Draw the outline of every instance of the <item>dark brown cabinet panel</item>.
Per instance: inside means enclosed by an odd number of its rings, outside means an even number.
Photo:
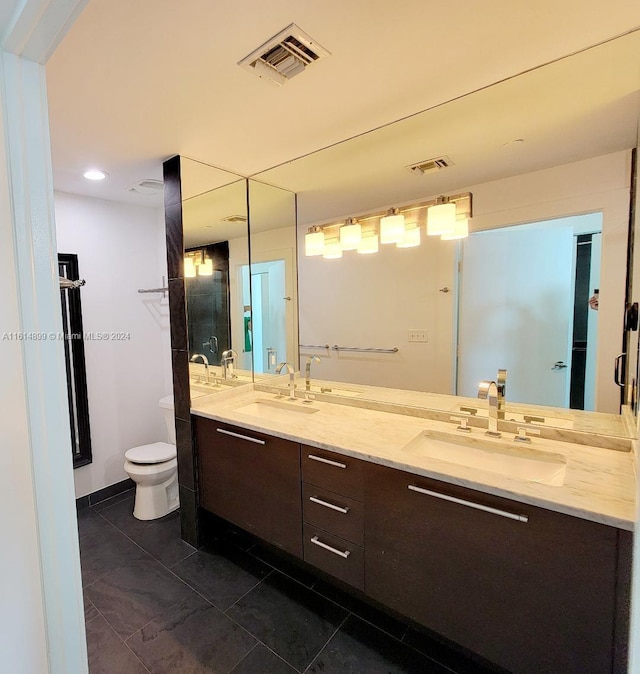
[[[364,552],[363,548],[330,533],[305,523],[304,528],[304,557],[305,561],[339,579],[360,590],[364,589]]]
[[[302,527],[300,445],[292,442],[199,417],[194,417],[199,467],[200,505],[205,509],[235,524],[291,554],[302,557]]]
[[[363,473],[364,462],[354,458],[325,450],[319,449],[302,444],[301,449],[303,478],[305,482],[354,499],[362,501],[364,492]]]
[[[623,669],[613,664],[618,550],[619,531],[611,527],[372,464],[367,464],[365,484],[365,590],[368,595],[457,643],[517,674],[602,674]],[[445,499],[424,492],[445,495]]]
[[[303,518],[305,522],[341,537],[360,546],[364,545],[363,503],[305,483],[303,483]]]

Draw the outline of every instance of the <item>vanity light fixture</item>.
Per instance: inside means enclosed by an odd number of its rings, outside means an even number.
[[[325,235],[320,226],[312,226],[305,236],[305,256],[316,256],[324,254],[325,242]]]
[[[185,278],[192,278],[196,277],[196,270],[195,263],[193,257],[185,256],[184,259],[184,274]]]
[[[469,221],[472,216],[472,193],[466,192],[408,204],[385,211],[378,211],[347,218],[346,221],[334,221],[309,227],[305,239],[305,256],[322,255],[326,259],[342,258],[343,251],[356,250],[361,254],[369,254],[379,252],[379,243],[395,243],[399,249],[420,246],[422,236],[421,229],[426,219],[428,235],[440,234],[442,240],[452,240],[467,237],[469,230]]]
[[[342,251],[357,250],[360,244],[362,237],[362,232],[361,225],[352,218],[348,218],[343,226],[340,227],[339,232],[339,238]]]
[[[420,237],[420,228],[415,222],[413,226],[409,226],[405,228],[404,235],[402,240],[396,244],[398,248],[405,248],[416,247],[420,245],[421,238]]]
[[[325,240],[323,258],[326,259],[336,259],[341,258],[343,253],[339,238],[335,239]]]
[[[447,197],[441,196],[436,199],[436,203],[430,206],[427,210],[427,235],[440,235],[453,233],[455,229],[456,219],[456,204]]]
[[[199,276],[213,276],[213,263],[211,259],[207,258],[198,266],[197,271]]]
[[[373,232],[368,234],[363,234],[359,245],[356,251],[360,254],[368,254],[377,253],[379,250],[379,237],[377,233]]]
[[[83,177],[89,180],[96,181],[104,180],[108,175],[107,173],[101,170],[97,169],[88,169],[83,173]]]
[[[451,233],[441,235],[441,240],[445,241],[452,240],[467,238],[469,234],[469,218],[464,216],[457,216],[454,231]]]
[[[399,212],[399,208],[391,208],[386,215],[380,219],[380,243],[385,244],[398,243],[403,240],[405,229],[405,216]]]

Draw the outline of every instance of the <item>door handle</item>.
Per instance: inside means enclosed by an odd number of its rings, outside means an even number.
[[[624,373],[626,362],[626,353],[621,353],[615,358],[614,375],[614,380],[615,384],[624,389],[625,384],[624,379]],[[622,372],[621,369],[621,363],[622,365]]]
[[[559,370],[567,368],[567,365],[562,361],[556,361],[552,367],[551,370]]]

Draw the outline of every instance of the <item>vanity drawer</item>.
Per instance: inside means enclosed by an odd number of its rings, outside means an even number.
[[[363,461],[325,450],[316,449],[302,444],[302,467],[303,481],[307,483],[335,493],[353,498],[362,501],[364,497]]]
[[[364,590],[364,552],[363,548],[309,524],[304,524],[303,528],[304,546],[304,560],[308,563],[338,579],[360,590]]]
[[[363,503],[308,484],[303,484],[303,516],[306,523],[315,526],[360,546],[364,545],[363,508]]]

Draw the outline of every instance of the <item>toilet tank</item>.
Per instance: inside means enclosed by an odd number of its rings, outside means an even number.
[[[167,441],[171,444],[175,445],[176,443],[175,422],[174,413],[174,403],[172,394],[161,398],[159,402],[167,432]]]

